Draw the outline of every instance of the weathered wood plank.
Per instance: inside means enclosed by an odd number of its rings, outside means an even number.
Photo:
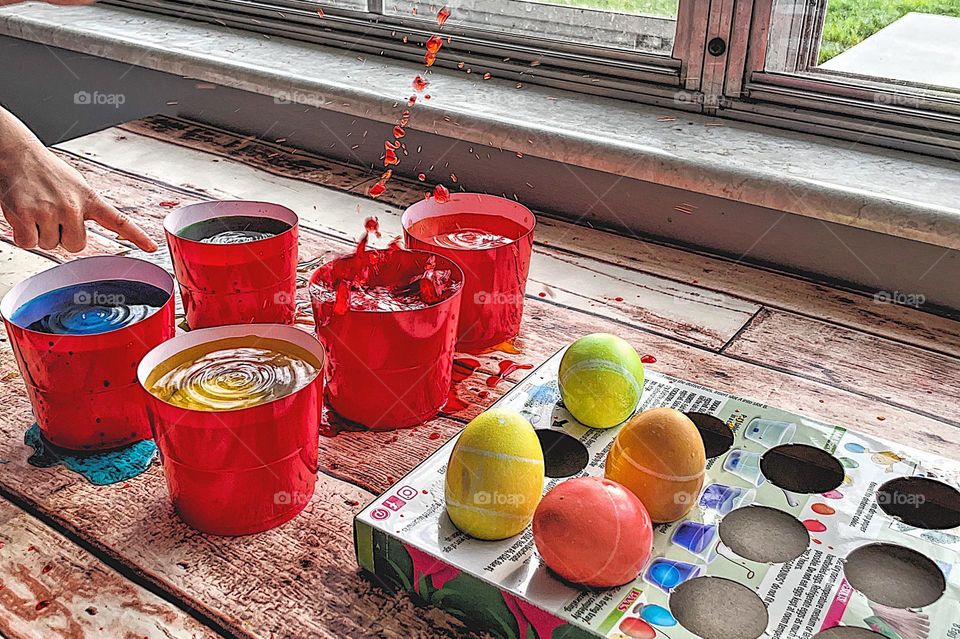
[[[189,639],[212,638],[220,636],[171,604],[119,574],[92,555],[30,515],[3,499],[0,504],[0,634],[9,639],[107,637],[135,637],[149,639]]]
[[[401,235],[401,208],[356,196],[365,189],[358,187],[351,194],[309,184],[311,174],[299,175],[293,170],[298,164],[279,160],[278,168],[269,174],[259,170],[264,162],[262,157],[248,165],[246,155],[222,160],[213,171],[209,158],[215,157],[208,138],[231,147],[237,138],[222,132],[211,132],[195,125],[186,146],[178,147],[162,141],[128,132],[120,142],[110,130],[86,136],[82,143],[73,141],[60,146],[75,152],[81,149],[99,162],[125,170],[136,170],[138,174],[183,188],[193,188],[202,169],[211,177],[203,185],[203,192],[225,198],[269,199],[298,211],[304,226],[314,228],[328,236],[353,241],[361,234],[365,217],[378,216],[385,238]],[[557,294],[568,298],[570,306],[590,306],[594,312],[618,319],[642,328],[715,349],[721,348],[758,309],[757,305],[728,295],[598,262],[587,265],[574,262],[560,252],[540,248],[531,265],[530,292],[537,293],[556,284]],[[391,184],[391,198],[405,192],[408,199],[420,197],[422,187],[406,186],[398,181]]]
[[[960,426],[956,399],[960,394],[960,360],[948,356],[789,313],[764,309],[724,351],[728,355],[876,398],[888,403]]]
[[[62,468],[35,468],[26,462],[30,450],[22,444],[23,432],[32,421],[29,404],[10,352],[0,352],[0,457],[8,462],[0,466],[0,486],[93,546],[105,556],[118,559],[188,606],[203,611],[229,632],[242,637],[417,637],[460,636],[462,631],[451,618],[433,613],[427,621],[405,596],[390,596],[360,577],[353,556],[351,519],[372,497],[371,493],[324,474],[319,475],[316,495],[303,514],[291,522],[272,531],[244,538],[209,537],[195,532],[180,521],[172,511],[160,467],[156,463],[147,473],[121,485],[96,487]]]
[[[55,266],[55,262],[43,256],[19,248],[4,240],[0,240],[0,297],[17,283],[30,276]]]

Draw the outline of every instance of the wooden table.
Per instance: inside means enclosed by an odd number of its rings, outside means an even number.
[[[42,469],[30,465],[23,436],[32,414],[6,338],[0,345],[0,600],[0,634],[9,637],[433,637],[465,634],[455,620],[435,610],[417,609],[407,595],[393,596],[360,576],[353,556],[351,518],[370,500],[434,450],[517,381],[519,375],[491,390],[484,382],[506,355],[497,351],[480,358],[483,368],[456,388],[469,407],[416,428],[393,433],[347,432],[321,439],[321,470],[315,498],[300,517],[274,531],[238,539],[205,537],[182,524],[171,510],[159,464],[129,482],[98,488],[64,467]],[[631,239],[540,217],[519,354],[509,358],[535,365],[577,336],[600,330],[618,334],[658,360],[653,369],[959,459],[960,433],[955,397],[960,396],[960,323],[777,272],[636,239]],[[187,121],[155,116],[74,140],[57,150],[102,194],[160,239],[162,218],[172,207],[211,198],[270,200],[291,207],[302,216],[301,260],[347,251],[360,235],[365,216],[378,215],[387,236],[398,234],[401,208],[423,196],[425,185],[394,180],[384,198],[372,202],[363,195],[380,174]],[[20,279],[71,257],[61,252],[28,252],[14,248],[4,227],[6,242],[0,242],[0,286],[4,291]],[[124,243],[94,231],[84,254],[141,254]]]

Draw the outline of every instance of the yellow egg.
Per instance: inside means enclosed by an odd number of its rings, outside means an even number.
[[[696,427],[688,417],[679,411],[669,408],[658,408],[643,412],[630,420],[617,435],[606,460],[605,476],[631,490],[643,503],[655,523],[673,522],[685,516],[695,505],[704,481],[706,458],[703,441]]]
[[[517,412],[499,409],[491,409],[472,420],[461,434],[451,454],[445,478],[445,492],[446,510],[452,522],[465,533],[475,538],[487,540],[500,540],[519,534],[530,522],[542,495],[544,480],[544,460],[538,437],[530,422]]]

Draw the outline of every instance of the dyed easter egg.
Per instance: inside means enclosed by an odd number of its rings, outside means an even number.
[[[693,422],[684,414],[672,408],[657,408],[639,414],[623,427],[616,437],[606,460],[605,476],[631,490],[643,503],[655,523],[673,522],[685,516],[695,505],[704,479],[706,459],[703,441]]]
[[[519,534],[530,522],[541,496],[545,477],[543,456],[538,437],[530,422],[514,410],[491,409],[472,420],[461,434],[452,451],[445,478],[445,492],[446,510],[452,522],[467,535],[484,540],[500,540]]]
[[[670,611],[663,607],[655,604],[648,604],[642,607],[641,618],[653,625],[663,627],[671,627],[677,625],[678,622]]]
[[[608,334],[593,334],[578,339],[566,351],[561,361],[559,372],[559,386],[563,403],[569,411],[580,423],[593,428],[609,428],[620,424],[633,414],[641,398],[644,382],[644,367],[640,357],[631,345],[619,337]]]
[[[619,586],[634,580],[650,556],[652,548],[652,525],[646,509],[633,493],[615,482],[600,477],[581,477],[562,482],[544,496],[534,515],[533,532],[535,544],[545,564],[564,580],[585,586],[601,588]]]

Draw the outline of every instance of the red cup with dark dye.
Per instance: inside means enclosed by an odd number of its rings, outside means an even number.
[[[413,249],[426,250],[443,255],[457,263],[464,272],[465,281],[457,348],[462,351],[478,352],[514,338],[520,331],[525,291],[532,251],[536,218],[529,209],[511,200],[482,194],[456,193],[447,202],[439,202],[434,198],[423,200],[408,208],[402,218],[406,247]]]
[[[382,251],[369,251],[336,259],[320,267],[311,278],[310,292],[318,336],[325,346],[328,360],[328,403],[339,416],[374,430],[389,430],[417,425],[435,416],[447,401],[451,385],[463,276],[460,267],[445,257],[421,251],[389,249]]]
[[[137,365],[146,353],[175,334],[174,280],[163,268],[141,260],[116,256],[81,258],[44,271],[17,284],[0,301],[1,314],[41,432],[53,445],[70,450],[100,450],[113,448],[152,437],[145,410],[147,398],[137,380]]]
[[[218,326],[184,333],[150,351],[139,365],[138,377],[149,398],[147,408],[173,506],[180,517],[195,529],[214,535],[239,536],[269,530],[297,516],[313,496],[318,466],[319,427],[321,422],[325,358],[322,346],[312,334],[284,324]]]
[[[164,227],[189,326],[193,329],[234,324],[261,323],[293,324],[295,318],[296,272],[298,260],[298,217],[293,211],[275,204],[245,201],[211,201],[183,207],[165,216]]]

